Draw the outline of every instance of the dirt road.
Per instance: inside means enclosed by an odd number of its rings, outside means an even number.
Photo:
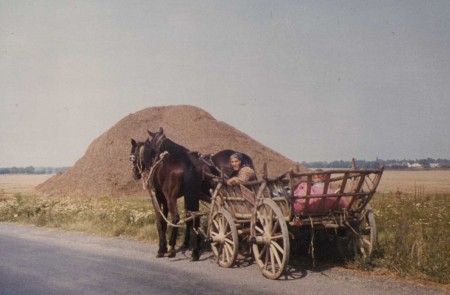
[[[276,281],[264,279],[255,264],[243,265],[230,269],[219,268],[210,253],[203,253],[200,262],[190,262],[187,256],[180,253],[173,259],[164,258],[160,259],[155,258],[156,246],[120,238],[104,238],[82,233],[73,233],[16,224],[0,223],[0,293],[5,295],[24,294],[156,294],[271,294],[393,294],[447,294],[442,291],[420,286],[373,277],[362,277],[349,272],[329,269],[317,271],[303,270],[290,268],[286,277]]]

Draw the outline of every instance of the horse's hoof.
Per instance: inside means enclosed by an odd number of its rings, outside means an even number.
[[[176,255],[176,251],[171,251],[168,253],[168,257],[171,258],[175,257]]]
[[[163,253],[157,253],[156,258],[161,258],[165,256],[165,254]]]
[[[198,254],[196,255],[193,254],[191,257],[191,261],[199,261],[199,255]]]

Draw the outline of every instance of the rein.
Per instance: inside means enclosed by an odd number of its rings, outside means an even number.
[[[203,163],[209,167],[213,168],[216,171],[220,174],[222,174],[222,170],[218,167],[215,164],[212,159],[212,156],[215,154],[211,154],[207,156],[209,157],[207,158],[203,157],[205,156],[200,155],[199,158]],[[212,177],[216,177],[218,176],[210,173],[204,172],[206,176]]]
[[[152,187],[150,185],[150,181],[152,181],[153,180],[154,172],[158,166],[162,163],[164,159],[169,154],[166,150],[159,155],[159,159],[151,166],[148,175],[148,177],[142,177],[143,183],[143,190],[145,190]],[[138,168],[140,171],[142,175],[145,175],[141,172],[140,168]]]
[[[174,224],[170,221],[168,219],[163,213],[156,198],[156,196],[153,190],[151,190],[152,199],[154,207],[154,209],[158,211],[163,219],[164,219],[169,226],[174,227],[179,227],[183,226],[186,222],[195,218],[199,216],[203,216],[207,214],[203,212],[191,212],[191,215],[188,217],[184,219],[182,219],[176,224]]]

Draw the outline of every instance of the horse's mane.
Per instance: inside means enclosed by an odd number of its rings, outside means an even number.
[[[184,153],[188,153],[189,151],[187,148],[179,144],[178,144],[167,138],[166,137],[161,146],[161,151],[167,151],[171,154],[177,154]]]
[[[185,154],[189,153],[189,149],[181,145],[174,142],[166,137],[162,128],[160,128],[159,132],[155,133],[153,133],[149,131],[148,132],[152,138],[150,142],[151,142],[152,148],[157,150],[157,152],[161,152],[166,151],[173,155],[184,154]]]

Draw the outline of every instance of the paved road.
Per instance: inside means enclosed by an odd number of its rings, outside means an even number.
[[[230,269],[219,268],[210,253],[203,253],[200,262],[190,262],[188,258],[180,252],[174,259],[155,259],[156,247],[149,244],[118,238],[105,238],[82,233],[70,233],[61,231],[0,222],[0,295],[65,294],[171,294],[247,294],[347,294],[446,294],[439,290],[373,277],[361,277],[345,271],[327,270],[313,271],[290,268],[288,276],[278,281],[273,281],[263,278],[256,265],[244,265]]]

